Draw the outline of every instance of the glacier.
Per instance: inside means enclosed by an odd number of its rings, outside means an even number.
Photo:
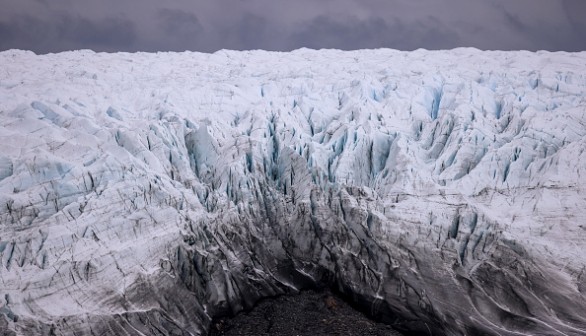
[[[213,317],[251,309],[259,299],[325,285],[342,294],[369,315],[411,335],[586,335],[586,128],[586,53],[463,50],[403,52],[385,49],[351,51],[299,49],[291,52],[221,51],[214,53],[95,53],[87,50],[44,55],[11,49],[0,53],[0,331],[2,335],[206,335]]]

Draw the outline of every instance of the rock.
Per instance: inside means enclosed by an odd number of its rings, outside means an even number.
[[[298,294],[263,300],[249,312],[241,313],[232,318],[222,317],[213,322],[209,336],[277,335],[288,336],[333,335],[363,336],[368,335],[386,336],[401,335],[390,326],[374,322],[352,308],[342,300],[338,299],[329,291],[303,291]]]

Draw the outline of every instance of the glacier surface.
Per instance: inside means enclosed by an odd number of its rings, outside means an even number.
[[[337,51],[300,49],[289,53],[220,51],[215,53],[106,54],[82,51],[43,55],[14,50],[0,52],[0,334],[18,335],[205,335],[214,316],[250,309],[259,299],[325,284],[342,293],[370,315],[416,335],[585,335],[586,327],[586,53],[485,52],[472,49],[402,52],[390,50]]]

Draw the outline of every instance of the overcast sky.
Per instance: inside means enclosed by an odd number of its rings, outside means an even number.
[[[389,47],[402,50],[425,49],[447,49],[457,47],[475,47],[481,49],[575,51],[586,50],[586,0],[287,0],[32,0],[0,0],[0,50],[16,48],[42,53],[79,49],[92,49],[96,51],[180,51],[187,50],[211,52],[221,49],[249,49],[290,50],[302,47],[352,49]]]

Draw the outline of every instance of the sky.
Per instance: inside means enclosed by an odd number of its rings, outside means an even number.
[[[390,48],[402,50],[427,49],[449,49],[457,47],[473,47],[485,50],[523,50],[586,51],[586,0],[287,0],[42,0],[0,0],[0,50],[15,49],[31,50],[38,54],[80,49],[91,49],[95,51],[190,51],[212,52],[222,49],[244,50],[257,49],[286,51],[304,47],[317,49],[330,48],[349,50],[368,48]]]

